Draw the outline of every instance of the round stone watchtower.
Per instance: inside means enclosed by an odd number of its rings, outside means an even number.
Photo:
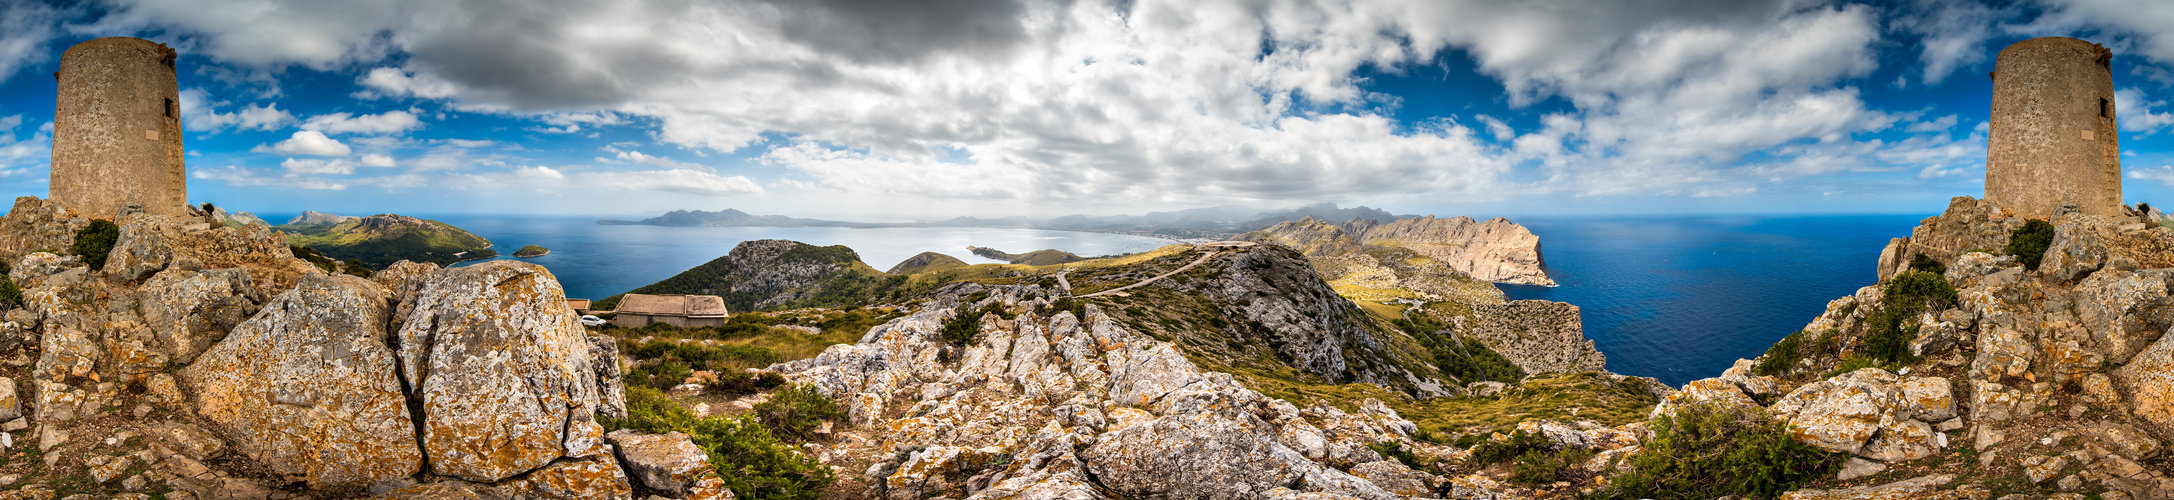
[[[2073,204],[2083,213],[2116,217],[2124,212],[2109,49],[2094,43],[2067,37],[2039,37],[2011,44],[1998,54],[1994,70],[1984,198],[2027,217],[2050,218],[2064,205]]]
[[[145,212],[179,216],[188,212],[174,50],[162,44],[131,37],[108,37],[81,42],[64,52],[55,76],[58,83],[51,161],[50,199],[95,218],[114,218],[123,207],[139,204]]]

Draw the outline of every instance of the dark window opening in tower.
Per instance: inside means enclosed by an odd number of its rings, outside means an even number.
[[[174,108],[175,103],[172,98],[163,98],[164,105],[163,106],[165,117],[170,118],[174,118],[176,113]]]
[[[2103,118],[2109,118],[2112,116],[2111,103],[2108,99],[2100,98],[2099,100],[2100,116]]]

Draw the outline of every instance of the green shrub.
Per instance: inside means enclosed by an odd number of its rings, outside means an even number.
[[[629,386],[626,393],[627,419],[601,418],[601,423],[610,429],[631,429],[641,433],[660,434],[670,432],[683,432],[707,454],[709,462],[730,489],[743,498],[815,499],[834,479],[827,467],[800,453],[797,448],[779,441],[765,426],[746,417],[716,417],[698,418],[659,391],[648,387]]]
[[[979,310],[973,311],[967,311],[962,307],[958,314],[944,323],[941,333],[944,340],[955,345],[971,345],[975,343],[979,332],[982,318],[986,315],[996,315],[1001,319],[1002,307],[996,304],[991,304]]]
[[[1908,350],[1908,341],[1916,335],[1919,325],[1916,320],[1918,315],[1924,312],[1954,306],[1960,301],[1957,291],[1944,276],[1927,271],[1911,270],[1898,275],[1886,284],[1880,308],[1867,317],[1868,329],[1864,339],[1863,354],[1876,361],[1884,363],[1906,362],[1913,359]]]
[[[365,278],[369,278],[374,274],[372,270],[365,265],[360,260],[354,259],[348,259],[342,263],[341,270],[344,274]]]
[[[710,463],[729,488],[742,498],[761,499],[820,499],[828,485],[835,480],[828,468],[803,454],[795,447],[781,442],[762,425],[744,418],[712,417],[693,421],[684,431],[707,453]]]
[[[771,395],[768,400],[753,407],[753,414],[774,435],[791,442],[805,442],[813,439],[815,429],[824,421],[836,421],[845,418],[845,412],[833,401],[816,390],[813,385],[800,384],[782,387]]]
[[[1800,358],[1799,349],[1807,333],[1801,330],[1787,336],[1773,344],[1758,361],[1753,370],[1758,375],[1772,376],[1781,374],[1793,367]]]
[[[2030,219],[2024,225],[2013,232],[2006,248],[2006,253],[2017,256],[2028,270],[2036,270],[2055,235],[2055,227],[2046,221],[2038,219]]]
[[[1521,381],[1527,374],[1512,362],[1474,339],[1460,339],[1444,333],[1449,326],[1432,318],[1422,317],[1417,320],[1401,318],[1391,320],[1391,324],[1411,336],[1430,352],[1438,369],[1446,376],[1454,377],[1463,382],[1491,381],[1514,383]]]
[[[70,252],[81,257],[92,270],[102,270],[110,252],[117,241],[119,228],[113,222],[103,219],[92,219],[90,224],[76,233]]]
[[[13,282],[11,278],[4,273],[0,273],[0,308],[10,309],[20,307],[23,303],[23,298],[21,289]]]
[[[1519,455],[1513,463],[1512,472],[1508,479],[1514,482],[1530,485],[1536,485],[1550,483],[1568,479],[1569,473],[1576,471],[1575,467],[1591,459],[1595,452],[1587,449],[1567,448],[1555,451],[1532,450]]]
[[[1944,274],[1946,270],[1944,264],[1924,254],[1920,253],[1914,255],[1909,265],[1909,269],[1930,272],[1936,274]]]
[[[1627,458],[1632,471],[1615,477],[1594,496],[1598,498],[1713,498],[1735,495],[1769,499],[1828,474],[1843,457],[1794,440],[1785,423],[1769,417],[1762,408],[1744,405],[1719,405],[1696,401],[1679,406],[1673,414],[1663,414],[1649,423],[1654,435],[1642,443],[1642,451]]]
[[[1423,466],[1420,459],[1412,452],[1403,446],[1403,441],[1383,441],[1367,445],[1371,449],[1385,457],[1393,459],[1415,470],[1421,470]]]
[[[1504,440],[1488,440],[1474,446],[1471,450],[1470,461],[1483,466],[1496,464],[1512,460],[1526,453],[1536,450],[1545,451],[1553,448],[1554,444],[1543,435],[1524,431],[1517,431],[1506,435]]]

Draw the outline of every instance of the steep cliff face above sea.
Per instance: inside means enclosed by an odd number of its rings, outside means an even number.
[[[1551,286],[1555,284],[1545,273],[1538,237],[1525,228],[1500,217],[1479,223],[1466,216],[1440,220],[1430,216],[1395,220],[1386,224],[1370,219],[1354,219],[1338,225],[1309,217],[1278,224],[1253,234],[1249,239],[1269,238],[1315,254],[1354,253],[1354,244],[1407,250],[1471,278],[1489,282]],[[1406,256],[1385,256],[1408,261]]]

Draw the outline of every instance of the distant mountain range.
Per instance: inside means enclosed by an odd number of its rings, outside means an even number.
[[[754,215],[734,209],[716,211],[678,210],[640,221],[598,220],[598,224],[615,225],[798,227],[836,227],[859,228],[894,227],[976,227],[1041,229],[1135,234],[1177,238],[1225,238],[1267,228],[1282,222],[1309,217],[1326,220],[1370,220],[1384,224],[1412,216],[1402,216],[1369,207],[1340,208],[1332,203],[1321,203],[1287,210],[1269,211],[1239,207],[1216,207],[1135,215],[1090,216],[1078,215],[1040,219],[1021,217],[990,218],[962,217],[939,221],[899,223],[864,223],[790,217],[777,215]]]

